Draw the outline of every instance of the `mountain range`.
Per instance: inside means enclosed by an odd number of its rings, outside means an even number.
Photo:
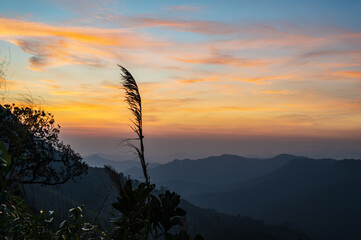
[[[114,158],[114,156],[110,157],[111,156],[104,156],[100,154],[96,154],[88,156],[87,156],[82,159],[90,166],[95,167],[101,168],[105,165],[109,165],[113,167],[116,170],[123,173],[133,168],[138,169],[139,169],[141,173],[140,166],[140,165],[139,161],[133,160],[114,160],[109,158]],[[162,164],[159,163],[149,163],[149,168],[152,168]]]
[[[224,213],[245,215],[263,219],[268,222],[281,223],[291,223],[298,226],[306,232],[311,239],[360,239],[361,231],[359,219],[361,215],[361,160],[353,160],[311,159],[304,157],[295,157],[277,170],[241,184],[237,189],[223,192],[203,193],[187,197],[191,202],[199,206],[216,209]]]
[[[171,162],[154,166],[148,170],[153,182],[181,194],[183,198],[200,207],[212,209],[231,215],[248,216],[258,219],[264,219],[266,223],[285,224],[290,224],[304,230],[307,235],[316,240],[360,239],[361,235],[359,216],[361,216],[361,160],[312,159],[305,157],[283,154],[268,159],[246,158],[233,155],[224,155],[196,160],[175,160]],[[140,179],[142,178],[139,166],[135,165],[133,167],[123,170],[124,174]]]

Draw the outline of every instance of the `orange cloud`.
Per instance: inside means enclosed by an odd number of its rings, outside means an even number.
[[[29,22],[5,18],[0,18],[0,37],[8,41],[21,47],[26,52],[33,55],[29,60],[30,68],[34,70],[40,70],[45,67],[50,67],[68,64],[73,64],[88,65],[100,67],[104,66],[106,61],[103,59],[114,58],[120,59],[124,57],[120,53],[121,50],[127,50],[134,49],[138,50],[152,47],[156,48],[167,44],[133,32],[122,29],[108,29],[85,27],[61,27],[34,22]],[[127,60],[133,57],[127,56]]]
[[[267,81],[278,80],[286,80],[291,79],[295,76],[291,75],[274,75],[276,76],[271,76],[253,77],[231,77],[230,79],[234,81],[249,82],[255,83],[258,84],[262,84]]]
[[[357,79],[361,79],[361,72],[357,71],[340,71],[333,73],[334,75],[342,77]]]
[[[52,37],[56,37],[62,39],[74,40],[75,41],[87,44],[98,44],[108,46],[122,46],[126,48],[130,47],[130,48],[159,45],[160,43],[155,41],[138,35],[139,34],[122,29],[108,29],[85,27],[59,27],[36,22],[29,22],[6,18],[0,18],[0,36],[5,38],[14,37],[18,38],[21,37],[33,37],[31,38],[43,37],[47,38]]]
[[[199,78],[197,79],[183,79],[177,80],[177,82],[185,84],[191,84],[195,83],[206,82],[210,81],[215,82],[219,80],[220,79],[212,78]]]
[[[52,92],[52,95],[64,95],[77,96],[86,95],[86,93],[81,91],[56,91]]]
[[[287,95],[299,93],[297,91],[283,90],[265,90],[263,91],[259,91],[256,93],[272,94],[276,94]]]

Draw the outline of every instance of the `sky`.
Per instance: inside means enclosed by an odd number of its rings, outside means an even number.
[[[204,157],[213,155],[228,154],[257,157],[266,157],[287,153],[313,157],[352,158],[361,158],[361,1],[310,1],[227,0],[189,1],[65,0],[14,0],[3,3],[0,9],[0,57],[9,64],[6,70],[6,85],[2,86],[3,103],[14,102],[21,103],[21,96],[30,94],[48,111],[54,114],[56,120],[61,126],[61,138],[84,156],[101,153],[124,160],[132,157],[128,148],[119,144],[122,139],[133,136],[129,127],[131,116],[124,101],[124,92],[121,88],[118,64],[127,68],[138,82],[143,100],[144,132],[146,143],[146,155],[150,161],[165,162],[175,159]]]

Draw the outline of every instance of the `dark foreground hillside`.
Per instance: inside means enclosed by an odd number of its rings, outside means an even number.
[[[232,239],[259,240],[257,239],[294,239],[296,240],[309,239],[307,235],[300,229],[296,228],[291,228],[285,225],[265,224],[263,220],[256,220],[250,217],[244,216],[234,216],[222,213],[219,212],[213,209],[206,209],[198,207],[186,201],[182,201],[182,207],[187,210],[188,231],[194,234],[197,233],[201,233],[205,239],[209,240]]]
[[[97,222],[105,227],[113,214],[118,214],[111,208],[111,203],[115,201],[116,196],[116,192],[113,188],[111,183],[103,168],[89,168],[88,174],[77,180],[77,183],[69,182],[58,187],[39,187],[27,186],[27,198],[30,205],[37,209],[52,209],[56,211],[59,218],[64,218],[60,215],[67,213],[68,208],[84,204],[85,206],[85,216],[91,221]],[[255,220],[248,217],[238,217],[225,214],[221,214],[214,210],[208,210],[197,207],[186,201],[182,201],[182,207],[187,211],[186,224],[187,230],[191,233],[200,233],[208,240],[217,239],[252,239],[256,240],[261,239],[282,239],[286,240],[290,239],[308,239],[306,235],[300,230],[293,229],[286,226],[265,224],[261,221]]]

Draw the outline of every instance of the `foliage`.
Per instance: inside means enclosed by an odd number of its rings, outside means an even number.
[[[112,204],[113,208],[119,211],[122,215],[112,223],[117,227],[113,229],[112,235],[113,239],[131,240],[144,239],[147,233],[151,234],[153,239],[178,239],[187,240],[192,238],[184,231],[175,234],[171,234],[170,231],[173,227],[184,225],[181,218],[186,215],[186,211],[179,207],[180,201],[180,196],[173,192],[167,191],[161,194],[157,197],[151,193],[155,187],[153,183],[149,189],[145,183],[140,183],[135,187],[131,179],[129,179],[123,184],[122,176],[109,166],[104,166],[113,183],[118,191],[119,195],[116,202]],[[149,193],[151,197],[151,202],[146,201]],[[148,208],[150,211],[150,216],[148,219]],[[202,239],[199,235],[196,239]],[[152,229],[147,229],[148,225]]]
[[[69,214],[68,219],[64,220],[59,226],[59,230],[55,232],[54,240],[61,240],[74,239],[78,240],[82,239],[86,240],[91,239],[105,239],[105,234],[98,226],[88,223],[84,221],[83,210],[83,206],[73,208],[69,210]]]
[[[1,221],[0,226],[0,232],[2,236],[6,239],[32,239],[47,240],[52,238],[53,234],[51,229],[54,216],[52,212],[48,213],[51,215],[43,214],[40,216],[35,216],[30,213],[24,201],[17,200],[16,204],[9,204],[11,205],[2,204],[0,210],[0,217]]]
[[[49,185],[61,184],[75,177],[87,173],[87,167],[78,153],[75,153],[73,149],[59,140],[58,135],[60,131],[60,126],[55,124],[54,116],[40,108],[26,107],[20,107],[13,104],[9,105],[0,106],[0,140],[4,142],[13,159],[10,172],[6,177],[7,181],[26,183],[37,183]]]
[[[0,187],[1,193],[5,193],[9,186],[11,182],[10,181],[6,179],[6,177],[10,171],[10,167],[12,162],[11,158],[4,145],[1,141],[0,143],[0,149],[1,153],[0,158]],[[1,204],[3,201],[3,197],[6,197],[2,195],[0,197]]]
[[[113,229],[112,236],[116,239],[139,239],[144,238],[148,231],[147,227],[151,224],[148,223],[148,211],[149,207],[146,200],[147,200],[148,196],[154,187],[154,184],[150,190],[144,183],[140,183],[137,188],[133,189],[133,184],[131,179],[129,179],[123,184],[121,175],[120,175],[112,168],[108,166],[104,166],[106,170],[118,192],[119,196],[117,199],[118,201],[112,204],[113,208],[114,208],[122,213],[121,217],[113,221],[113,224],[117,227]]]
[[[39,215],[32,214],[27,205],[25,200],[12,194],[12,191],[10,181],[4,179],[9,173],[12,160],[3,143],[0,142],[0,148],[1,152],[0,159],[1,163],[0,168],[1,187],[0,192],[0,239],[10,239],[17,240],[28,239],[47,240],[52,239],[56,240],[77,239],[104,239],[105,235],[97,226],[85,222],[82,212],[83,211],[82,207],[73,208],[69,210],[69,217],[61,223],[57,231],[54,234],[54,226],[53,222],[56,214],[52,211],[48,211],[48,212],[41,210]]]
[[[47,214],[45,212],[41,212],[40,218],[32,215],[27,206],[26,201],[12,194],[15,189],[11,189],[11,182],[5,178],[11,170],[12,159],[10,155],[7,151],[3,143],[0,142],[1,157],[0,158],[1,163],[0,168],[0,176],[1,180],[0,191],[0,235],[5,239],[37,239],[41,240],[50,239],[52,235],[51,232],[51,224],[54,217],[54,212],[49,212],[50,219],[47,218]]]
[[[181,217],[185,217],[186,213],[184,209],[177,207],[180,203],[180,196],[174,192],[167,191],[163,194],[159,194],[158,198],[152,195],[151,207],[152,207],[151,216],[151,221],[153,225],[153,228],[157,230],[160,229],[164,235],[169,234],[169,230],[173,227],[178,225],[182,225],[182,221]]]
[[[39,216],[32,215],[24,202],[20,201],[17,205],[10,205],[2,204],[0,216],[1,221],[0,226],[0,235],[4,237],[4,239],[28,239],[47,240],[52,239],[56,240],[101,239],[106,239],[106,235],[98,226],[85,222],[82,213],[82,207],[73,208],[69,210],[69,217],[60,224],[57,231],[53,231],[55,227],[53,221],[55,217],[55,213],[52,211],[46,212],[41,210]]]

